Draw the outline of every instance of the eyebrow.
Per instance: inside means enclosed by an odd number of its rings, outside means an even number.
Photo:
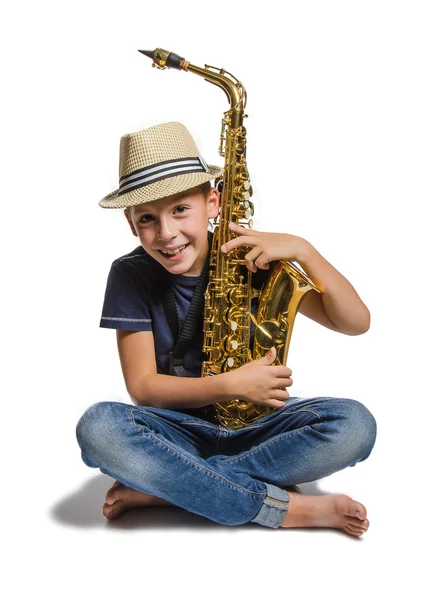
[[[171,206],[178,203],[184,199],[188,194],[188,190],[168,204],[168,206]],[[142,214],[146,214],[150,213],[150,210],[146,208],[143,208],[138,211],[134,211],[134,215],[137,216],[141,216]]]
[[[142,209],[138,211],[134,211],[134,216],[139,216],[143,214],[147,214],[149,212],[146,208]]]

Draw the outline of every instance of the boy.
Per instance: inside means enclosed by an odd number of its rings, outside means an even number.
[[[356,400],[333,398],[290,398],[285,388],[292,385],[291,370],[285,366],[274,366],[275,348],[263,357],[221,375],[201,378],[202,344],[202,314],[195,320],[193,340],[180,361],[182,371],[175,371],[172,355],[177,340],[167,321],[163,300],[167,291],[172,289],[181,330],[202,274],[211,246],[212,235],[207,229],[208,221],[218,215],[220,194],[208,183],[223,173],[219,168],[206,165],[187,129],[179,123],[168,123],[122,137],[120,148],[120,187],[98,203],[105,208],[123,208],[131,230],[142,245],[111,264],[100,326],[116,329],[119,354],[126,386],[133,403],[101,402],[90,407],[78,422],[77,435],[84,462],[117,479],[105,498],[104,517],[112,519],[133,506],[176,505],[222,524],[235,525],[252,522],[269,527],[335,527],[359,537],[369,527],[365,506],[345,495],[309,496],[301,494],[295,484],[316,480],[368,458],[375,441],[376,423],[370,412]],[[369,328],[369,312],[350,283],[305,240],[291,234],[263,233],[233,224],[229,225],[237,236],[221,250],[227,252],[240,245],[247,246],[246,267],[254,272],[254,287],[262,286],[271,271],[271,262],[283,259],[297,261],[324,293],[309,292],[299,311],[326,327],[350,335],[359,335]],[[239,431],[230,431],[212,420],[204,407],[236,398],[278,409]]]

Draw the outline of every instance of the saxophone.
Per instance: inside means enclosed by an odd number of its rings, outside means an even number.
[[[160,69],[175,68],[191,72],[220,87],[225,91],[231,108],[223,114],[220,139],[219,154],[225,159],[223,179],[216,182],[221,193],[220,215],[213,220],[215,227],[209,261],[209,280],[204,299],[204,323],[203,352],[209,356],[202,364],[201,376],[212,376],[238,368],[244,364],[262,357],[275,345],[276,351],[275,364],[286,365],[294,320],[303,297],[311,290],[320,291],[305,273],[294,264],[285,260],[277,261],[262,291],[252,288],[252,272],[245,267],[244,257],[248,249],[237,247],[226,255],[221,251],[221,247],[235,236],[228,227],[231,220],[240,225],[252,228],[253,205],[251,201],[252,189],[246,162],[246,130],[243,124],[247,96],[243,84],[229,72],[207,65],[203,68],[194,65],[177,55],[159,48],[153,51],[139,51],[153,60],[153,66]],[[209,408],[221,425],[232,430],[240,429],[278,409],[237,399],[226,402],[213,404]],[[251,311],[251,300],[258,297],[259,304],[256,318]],[[251,344],[251,320],[255,326],[254,338]]]

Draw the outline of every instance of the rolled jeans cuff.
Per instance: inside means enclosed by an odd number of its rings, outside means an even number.
[[[250,522],[254,522],[267,527],[278,528],[282,522],[288,510],[290,498],[288,492],[285,490],[264,482],[267,488],[267,493],[262,506],[258,513]]]

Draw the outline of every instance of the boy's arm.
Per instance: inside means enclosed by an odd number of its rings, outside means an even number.
[[[222,248],[222,252],[228,252],[239,246],[245,246],[249,248],[245,258],[247,268],[254,272],[258,269],[269,269],[271,261],[278,260],[295,261],[299,263],[322,293],[312,291],[305,295],[299,308],[300,312],[321,324],[336,331],[350,335],[357,335],[365,332],[369,329],[370,321],[370,312],[348,280],[340,273],[305,239],[290,234],[261,232],[245,228],[234,223],[230,223],[230,229],[239,236],[228,241]]]
[[[178,377],[156,373],[138,381],[134,395],[130,394],[132,401],[138,405],[144,405],[174,410],[178,409],[197,408],[207,406],[216,402],[223,402],[233,399],[233,394],[229,392],[226,380],[230,373],[225,373],[209,377]]]
[[[303,299],[299,309],[301,313],[329,328],[348,335],[358,335],[366,332],[370,325],[370,312],[349,281],[338,271],[306,240],[301,240],[297,260],[318,288],[323,292],[320,294],[314,291],[309,292]]]
[[[232,394],[230,372],[211,377],[186,378],[157,374],[153,332],[149,331],[127,331],[117,330],[117,343],[125,384],[132,401],[137,405],[150,406],[174,410],[182,408],[197,408],[232,399]]]

